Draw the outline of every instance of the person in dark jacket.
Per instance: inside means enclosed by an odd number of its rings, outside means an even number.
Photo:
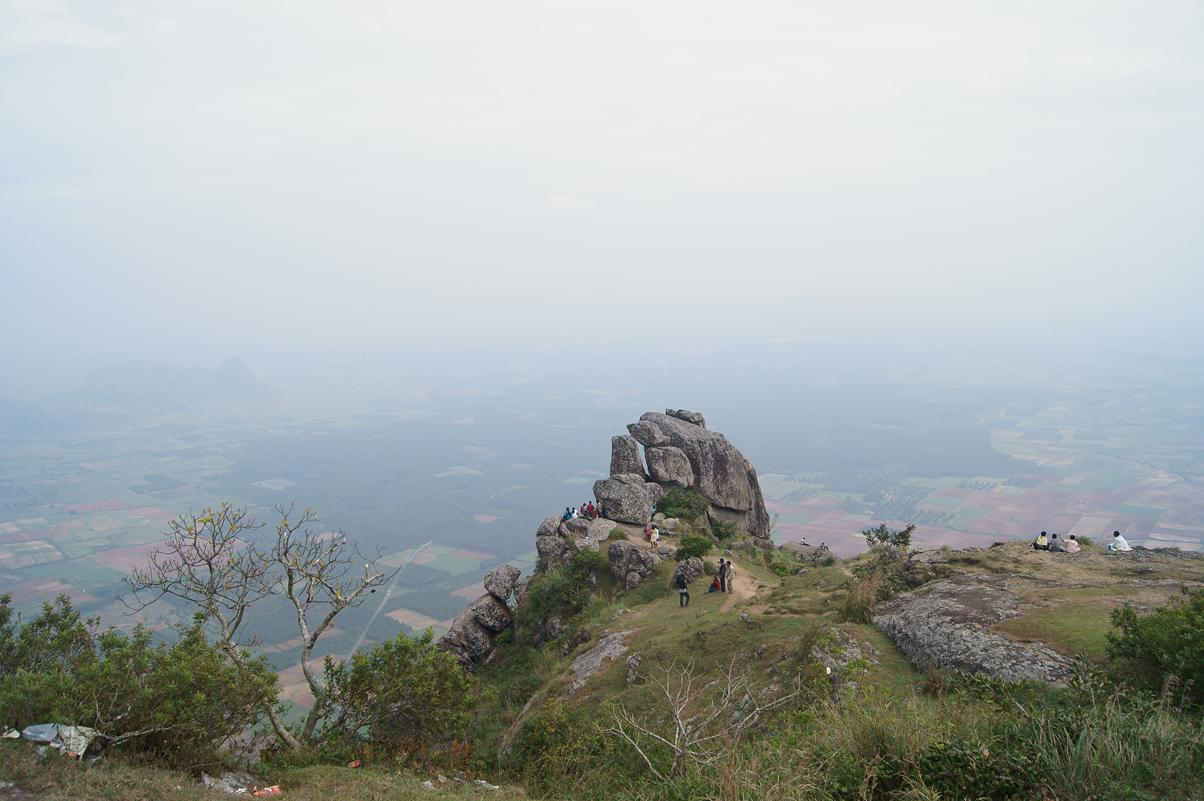
[[[675,584],[679,592],[679,607],[688,607],[690,598],[688,587],[688,581],[683,573],[679,572],[675,580]]]
[[[718,568],[718,577],[720,584],[720,591],[725,592],[727,591],[726,577],[727,577],[727,565],[724,559],[720,558]]]

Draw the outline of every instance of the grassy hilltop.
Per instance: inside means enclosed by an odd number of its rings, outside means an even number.
[[[1076,555],[1034,552],[1024,543],[1008,543],[985,549],[931,551],[909,558],[903,549],[881,548],[850,560],[744,547],[730,550],[737,575],[734,594],[707,594],[708,575],[691,581],[691,605],[681,609],[667,560],[634,591],[619,588],[597,552],[536,577],[516,616],[516,626],[498,637],[496,661],[478,668],[479,697],[466,733],[472,753],[459,768],[505,786],[494,791],[439,777],[450,772],[437,755],[399,765],[380,755],[358,771],[340,766],[260,767],[265,783],[281,783],[286,798],[402,799],[547,797],[573,799],[1089,799],[1125,801],[1204,798],[1204,737],[1192,687],[1172,682],[1148,694],[1117,681],[1151,678],[1108,646],[1114,611],[1130,605],[1140,614],[1172,604],[1204,585],[1204,561],[1165,551],[1112,555],[1091,547]],[[981,674],[915,666],[873,622],[875,606],[885,598],[921,596],[939,583],[992,586],[1015,600],[1007,616],[981,629],[1026,647],[1043,648],[1074,665],[1055,683],[1011,682]],[[26,743],[1,743],[0,774],[39,798],[227,798],[201,788],[186,774],[137,765],[116,756],[96,765],[39,760]],[[543,643],[539,616],[562,615],[563,634]],[[718,546],[703,558],[711,572]]]

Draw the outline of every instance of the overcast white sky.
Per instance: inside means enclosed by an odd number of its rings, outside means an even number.
[[[329,342],[350,348],[478,338],[492,342],[615,336],[791,338],[856,327],[930,330],[962,339],[1019,331],[1090,338],[1096,330],[1197,343],[1204,271],[1204,3],[1189,2],[804,2],[624,1],[0,0],[0,333],[7,356],[86,353],[105,358],[252,352],[267,346]]]

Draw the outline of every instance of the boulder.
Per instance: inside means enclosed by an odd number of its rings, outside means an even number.
[[[584,525],[575,526],[572,530],[574,534],[568,544],[570,554],[586,550],[598,551],[616,526],[615,521],[604,518],[599,518],[591,521],[584,521]]]
[[[621,540],[610,543],[607,554],[613,576],[627,588],[632,589],[654,571],[656,565],[661,561],[660,555],[626,540]]]
[[[626,653],[627,649],[625,639],[632,634],[632,630],[623,630],[603,637],[595,646],[579,656],[573,661],[571,669],[574,675],[574,679],[570,687],[570,692],[574,693],[583,688],[589,678],[601,672],[606,662],[617,660]]]
[[[509,565],[502,565],[486,575],[483,582],[485,588],[488,593],[504,603],[508,602],[514,592],[515,586],[521,575],[521,571],[516,567]]]
[[[562,565],[567,561],[567,545],[564,539],[558,536],[539,536],[536,540],[536,548],[540,564],[546,568]]]
[[[692,581],[700,577],[704,574],[704,564],[700,557],[688,557],[687,559],[677,562],[673,575],[674,582],[679,575],[684,575],[687,581]]]
[[[515,585],[514,592],[515,605],[520,606],[524,603],[529,587],[532,578],[528,576],[517,581]]]
[[[686,455],[681,449],[671,446],[659,446],[647,449],[647,456],[650,474],[654,481],[663,484],[672,484],[682,487],[692,487],[695,480],[693,469]]]
[[[556,536],[559,528],[562,523],[562,516],[553,516],[545,519],[540,525],[537,531],[537,537],[544,536]]]
[[[682,526],[681,521],[677,518],[665,518],[661,521],[660,528],[662,532],[676,532]]]
[[[1006,577],[983,575],[963,575],[936,581],[878,604],[874,609],[872,622],[888,636],[908,659],[921,668],[931,665],[944,669],[957,669],[999,677],[1009,681],[1032,680],[1060,683],[1069,675],[1071,660],[1039,643],[1023,644],[990,630],[991,625],[1018,614],[1019,597],[1006,587]]]
[[[646,448],[650,469],[655,471],[668,470],[676,461],[676,455],[671,451],[654,456],[655,450],[672,447],[684,455],[692,471],[692,483],[712,505],[711,517],[740,527],[755,537],[769,540],[770,521],[754,468],[748,460],[721,434],[678,416],[649,412],[641,416],[639,422],[628,426],[629,433]],[[686,477],[681,472],[661,473],[671,479],[664,483],[678,483]]]
[[[493,642],[490,633],[477,622],[474,613],[469,609],[465,609],[454,620],[450,629],[439,641],[440,647],[456,656],[463,667],[470,669],[489,660],[493,653]]]
[[[470,613],[478,624],[487,631],[498,633],[510,627],[512,623],[512,619],[509,609],[493,595],[487,594],[481,596],[467,607],[465,612]]]
[[[656,484],[646,482],[642,476],[637,474],[620,474],[594,482],[594,494],[602,508],[602,514],[611,520],[638,525],[645,525],[649,520],[656,502],[664,495],[664,489]]]
[[[704,416],[700,413],[681,409],[678,410],[666,409],[664,413],[668,416],[673,417],[705,429],[706,427]]]
[[[633,474],[642,476],[646,475],[637,440],[629,435],[612,436],[611,448],[610,475]]]

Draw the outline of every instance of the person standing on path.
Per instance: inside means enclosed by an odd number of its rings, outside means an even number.
[[[678,572],[675,583],[679,591],[679,608],[688,606],[690,598],[688,587],[688,582],[684,573]]]
[[[734,569],[730,558],[726,563],[726,575],[727,593],[734,593]]]
[[[726,592],[727,590],[726,578],[727,574],[727,564],[722,557],[719,561],[718,572],[718,577],[720,584],[720,592]]]

